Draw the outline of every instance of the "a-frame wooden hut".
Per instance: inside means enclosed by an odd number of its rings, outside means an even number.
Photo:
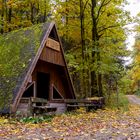
[[[65,60],[61,42],[56,29],[55,23],[46,23],[11,32],[5,35],[0,36],[0,113],[15,113],[16,111],[20,111],[26,113],[29,109],[31,103],[34,102],[35,106],[41,106],[47,102],[47,106],[51,108],[52,107],[56,108],[58,112],[61,111],[65,111],[65,106],[64,99],[75,99],[74,91]]]

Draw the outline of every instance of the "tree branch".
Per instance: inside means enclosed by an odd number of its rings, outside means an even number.
[[[84,12],[89,1],[90,0],[87,0],[83,8],[83,14]]]
[[[105,30],[116,27],[117,27],[121,26],[119,24],[117,25],[112,25],[104,28],[98,31],[98,33],[99,33]]]
[[[100,12],[100,17],[104,12],[105,14],[105,10]],[[96,20],[97,25],[99,21],[99,16]]]
[[[99,8],[98,13],[96,19],[97,20],[99,18],[102,7],[106,6],[107,5],[112,1],[110,0],[105,3],[106,0],[102,0],[104,1],[102,2],[100,7]]]
[[[100,7],[99,8],[98,13],[96,19],[97,20],[100,14],[100,12],[104,4],[105,0],[102,1],[104,2],[102,2]]]

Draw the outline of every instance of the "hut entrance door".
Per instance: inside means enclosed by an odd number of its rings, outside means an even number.
[[[46,73],[38,72],[37,75],[37,97],[40,98],[49,99],[49,94],[50,80],[50,74]]]

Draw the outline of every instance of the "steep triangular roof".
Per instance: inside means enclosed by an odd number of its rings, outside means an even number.
[[[42,50],[51,31],[56,29],[54,22],[50,23],[45,23],[22,29],[0,36],[0,113],[10,112],[10,104],[13,103],[12,109],[15,108],[18,103],[19,97],[23,94],[19,94],[26,88],[27,83],[29,79],[29,75],[32,73],[41,54]],[[72,90],[73,90],[72,84],[69,75],[67,70],[67,72],[70,86],[71,86]],[[73,92],[73,97],[74,95],[74,90]],[[58,36],[58,40],[60,41],[59,38]]]

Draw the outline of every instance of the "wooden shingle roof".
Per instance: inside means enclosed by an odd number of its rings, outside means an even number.
[[[43,23],[45,24],[41,24],[11,32],[7,34],[3,35],[0,36],[0,113],[4,113],[9,112],[10,104],[15,98],[20,88],[22,83],[25,79],[24,79],[29,69],[44,38],[44,37],[49,29],[51,25],[51,23]]]

